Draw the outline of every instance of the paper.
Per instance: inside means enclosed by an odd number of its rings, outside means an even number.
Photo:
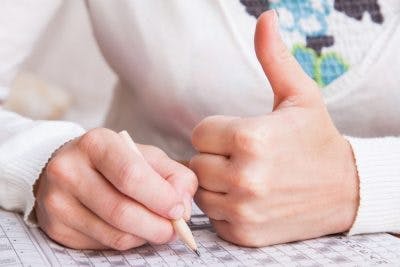
[[[44,233],[37,229],[29,229],[23,222],[22,218],[18,215],[0,210],[0,266],[208,266],[275,266],[314,266],[331,265],[352,266],[386,264],[400,264],[400,239],[388,234],[378,234],[349,237],[340,235],[299,242],[256,249],[244,248],[232,245],[218,238],[212,231],[206,218],[201,215],[195,215],[192,220],[191,227],[198,230],[193,231],[199,246],[201,257],[199,258],[186,248],[180,241],[166,245],[154,246],[149,245],[123,252],[108,251],[75,250],[66,248],[51,241]]]

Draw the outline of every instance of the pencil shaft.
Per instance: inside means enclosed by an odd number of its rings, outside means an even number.
[[[172,220],[172,224],[175,231],[179,237],[188,247],[194,251],[197,250],[197,245],[195,241],[191,231],[189,227],[183,219],[179,219],[177,220]]]

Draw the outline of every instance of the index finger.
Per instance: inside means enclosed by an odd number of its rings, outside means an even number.
[[[136,153],[132,153],[131,149],[121,137],[113,131],[100,129],[92,131],[83,136],[80,141],[95,168],[116,188],[122,193],[134,199],[156,213],[166,218],[175,219],[182,218],[184,211],[184,207],[175,190],[170,184],[151,168],[144,158]]]
[[[230,130],[231,122],[238,117],[222,116],[210,116],[201,121],[194,129],[192,133],[192,143],[195,149],[200,152],[204,153],[224,155],[229,156],[231,152],[232,131]]]

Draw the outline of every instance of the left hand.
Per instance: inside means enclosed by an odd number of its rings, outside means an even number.
[[[222,238],[237,244],[247,246],[261,246],[307,239],[348,230],[353,223],[358,206],[358,179],[351,147],[339,133],[333,124],[315,82],[306,75],[281,40],[277,28],[277,17],[273,10],[261,15],[257,24],[255,43],[257,56],[273,89],[275,97],[273,112],[267,115],[249,118],[215,116],[204,119],[194,130],[192,138],[193,145],[200,152],[191,159],[190,166],[198,176],[200,188],[194,198],[200,207],[210,218],[217,232]]]

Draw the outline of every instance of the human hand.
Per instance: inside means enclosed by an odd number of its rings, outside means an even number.
[[[151,146],[139,145],[138,147],[144,157],[137,155],[116,132],[106,129],[94,129],[81,137],[66,144],[58,150],[49,162],[38,181],[36,193],[36,203],[35,208],[39,226],[54,240],[69,247],[77,249],[100,249],[111,248],[119,250],[124,250],[150,242],[159,244],[167,242],[173,237],[173,229],[170,219],[186,218],[190,217],[192,197],[197,187],[197,180],[192,171],[180,164],[168,158],[166,154],[159,149]]]
[[[275,99],[272,113],[257,117],[245,118],[221,116],[213,116],[205,119],[193,130],[192,143],[200,153],[191,158],[190,166],[198,178],[200,187],[195,196],[196,203],[210,218],[216,231],[222,238],[237,244],[247,246],[261,246],[307,239],[345,231],[350,228],[354,220],[358,206],[358,179],[351,147],[339,133],[332,122],[315,82],[306,75],[283,43],[278,32],[276,15],[274,11],[269,11],[260,16],[256,29],[255,40],[256,54],[273,89]]]

